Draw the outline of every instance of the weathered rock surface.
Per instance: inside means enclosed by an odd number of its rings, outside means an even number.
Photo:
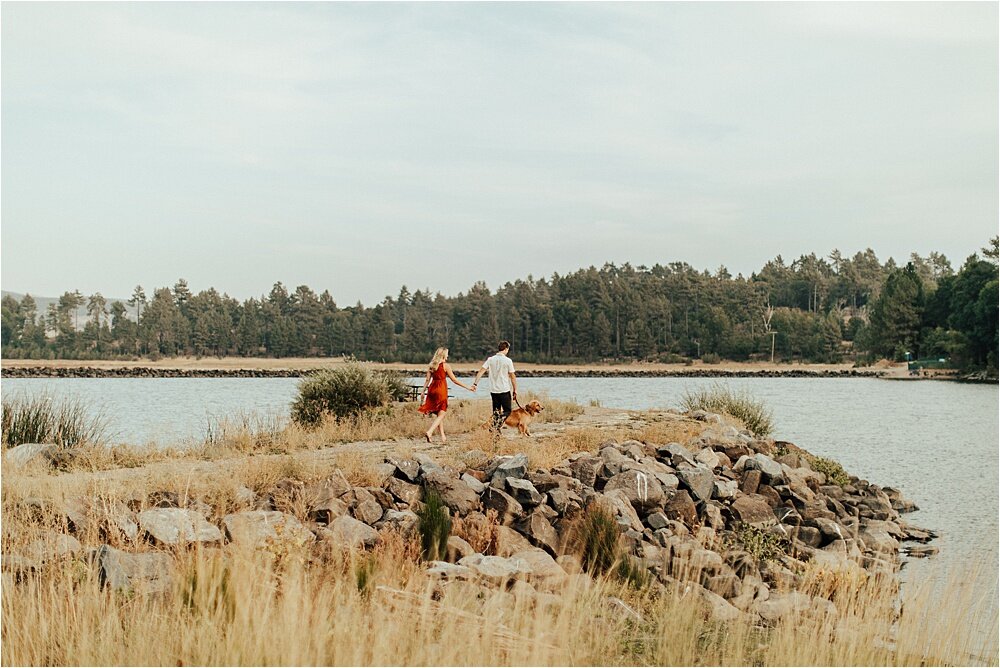
[[[223,537],[219,528],[209,522],[198,512],[191,510],[179,508],[154,508],[138,513],[138,523],[142,530],[148,534],[158,542],[167,545],[175,545],[194,542],[208,543],[221,541]]]
[[[142,593],[154,593],[168,590],[172,585],[173,560],[170,555],[161,552],[129,553],[105,545],[94,551],[92,558],[98,569],[101,584],[115,590]]]
[[[315,540],[315,536],[293,516],[276,511],[247,511],[226,515],[223,520],[227,535],[232,542],[257,548],[272,544],[290,544],[300,546]]]

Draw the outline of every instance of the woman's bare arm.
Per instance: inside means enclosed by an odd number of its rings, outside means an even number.
[[[471,387],[465,384],[458,379],[453,372],[449,364],[445,364],[445,370],[447,377],[451,379],[455,384],[469,391],[474,391]]]

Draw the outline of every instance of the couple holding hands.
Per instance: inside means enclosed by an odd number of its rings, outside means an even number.
[[[487,359],[477,373],[471,386],[465,385],[456,377],[447,363],[448,348],[438,348],[433,357],[426,373],[424,387],[421,394],[421,405],[418,410],[422,413],[436,416],[429,429],[425,434],[425,438],[429,443],[435,430],[439,431],[442,443],[447,441],[442,423],[448,407],[448,389],[446,379],[450,378],[455,384],[471,392],[475,392],[480,378],[488,372],[493,410],[492,428],[498,432],[512,411],[511,403],[517,399],[517,386],[513,363],[507,355],[510,345],[508,341],[500,341],[497,353]]]

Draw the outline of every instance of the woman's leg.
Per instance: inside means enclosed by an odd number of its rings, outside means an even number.
[[[439,411],[427,432],[425,434],[428,441],[432,437],[434,432],[441,424],[445,416],[445,411]]]
[[[447,440],[445,433],[443,424],[446,411],[441,411],[440,415],[441,419],[438,425],[439,432],[441,437],[441,442],[445,443]]]

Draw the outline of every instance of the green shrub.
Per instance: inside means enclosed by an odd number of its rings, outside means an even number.
[[[20,395],[12,398],[4,397],[2,403],[2,439],[3,447],[12,447],[25,443],[53,443],[62,447],[73,447],[84,444],[104,442],[107,437],[107,421],[104,415],[92,412],[82,400],[68,398],[56,399],[46,394],[36,395]]]
[[[719,364],[721,361],[721,356],[715,353],[707,353],[701,356],[701,361],[706,364]]]
[[[828,484],[843,486],[850,483],[850,477],[839,462],[834,460],[821,457],[811,456],[809,458],[810,467],[816,472],[823,473],[826,477]]]
[[[787,539],[781,537],[745,523],[736,523],[734,530],[736,538],[740,545],[758,561],[774,559],[784,552],[788,545]]]
[[[424,505],[417,511],[418,519],[418,529],[421,539],[422,555],[425,560],[444,560],[447,550],[447,542],[451,532],[451,519],[449,511],[436,490],[429,488],[424,489]]]
[[[303,379],[300,383],[297,396],[292,405],[291,416],[295,422],[305,426],[314,426],[320,423],[325,415],[330,415],[338,419],[355,416],[389,406],[391,402],[404,400],[407,389],[400,377],[390,373],[372,370],[358,363],[349,363],[341,367],[323,371]]]
[[[770,435],[773,430],[773,415],[763,402],[754,398],[745,390],[735,391],[728,387],[720,384],[714,384],[710,387],[694,390],[686,389],[681,399],[682,406],[688,411],[703,410],[715,413],[724,413],[742,422],[751,433],[760,438]]]

